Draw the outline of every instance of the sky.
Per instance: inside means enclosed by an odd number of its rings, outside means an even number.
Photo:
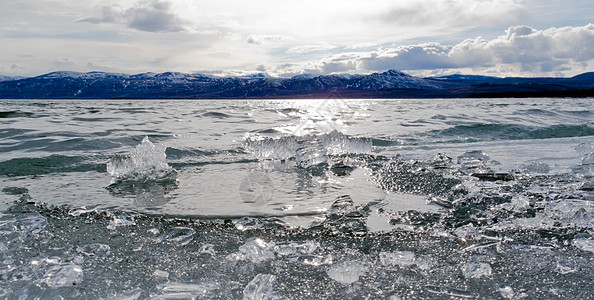
[[[56,71],[141,73],[170,71],[224,76],[263,73],[273,76],[286,77],[302,74],[365,74],[393,69],[419,76],[445,75],[458,73],[499,76],[571,76],[594,70],[594,0],[448,0],[290,1],[257,0],[247,1],[211,0],[1,0],[0,7],[0,74],[12,76],[34,76]]]

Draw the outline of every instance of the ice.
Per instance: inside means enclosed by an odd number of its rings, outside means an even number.
[[[275,299],[279,298],[275,295],[273,288],[274,283],[277,277],[271,274],[257,274],[247,285],[243,291],[243,300],[256,300]]]
[[[471,168],[473,166],[477,166],[481,164],[490,160],[490,157],[486,154],[480,150],[471,150],[473,151],[468,151],[461,155],[457,157],[457,163],[467,167],[467,168]]]
[[[566,274],[578,272],[577,271],[576,269],[569,266],[567,266],[565,262],[558,261],[556,266],[555,268],[555,272],[562,274]]]
[[[393,252],[380,252],[379,256],[381,265],[388,266],[390,265],[395,266],[401,266],[403,267],[413,265],[415,262],[415,253],[408,251],[397,251]]]
[[[112,230],[114,230],[118,227],[123,226],[131,226],[136,225],[135,221],[133,216],[124,214],[120,214],[122,215],[113,215],[113,216],[109,223],[107,227],[107,229]]]
[[[470,262],[468,263],[462,267],[462,272],[465,278],[469,279],[470,278],[479,278],[483,276],[490,276],[492,272],[492,269],[490,265],[491,264],[479,262]]]
[[[132,289],[134,290],[126,291],[125,291],[115,296],[113,299],[124,300],[135,300],[140,299],[140,298],[142,295],[142,290],[138,289]]]
[[[43,230],[47,225],[47,218],[37,213],[23,213],[18,215],[18,217],[5,224],[7,225],[11,225],[12,229],[6,228],[8,231],[12,231],[17,232],[22,236],[29,235],[36,235],[43,231]],[[2,227],[3,223],[0,223],[0,229],[4,229]]]
[[[584,251],[588,251],[594,253],[594,239],[593,239],[585,234],[578,234],[574,239],[572,243],[574,247],[575,247]]]
[[[151,299],[197,299],[195,298],[201,299],[210,298],[212,292],[219,288],[219,284],[214,282],[207,281],[203,282],[169,282],[165,284],[158,286],[160,294],[156,295],[151,295]]]
[[[169,273],[166,271],[160,270],[156,270],[153,272],[153,276],[156,277],[167,278],[169,277]]]
[[[257,218],[245,217],[243,217],[233,222],[235,226],[238,230],[243,231],[261,228],[264,224],[261,219]]]
[[[174,227],[169,231],[161,236],[158,240],[161,243],[165,243],[176,244],[180,246],[184,246],[190,243],[194,239],[195,231],[194,229],[187,227]]]
[[[107,172],[113,177],[111,181],[126,179],[130,179],[134,180],[142,178],[157,179],[165,177],[174,170],[166,162],[165,146],[161,144],[153,144],[146,135],[139,145],[135,148],[131,150],[129,155],[121,156],[115,156],[110,159],[107,164]]]
[[[360,277],[366,273],[369,269],[368,265],[360,261],[356,260],[352,260],[339,263],[332,265],[327,272],[327,275],[332,279],[340,283],[345,284],[351,284],[358,281]]]
[[[216,250],[215,252],[214,245],[212,244],[206,244],[202,245],[198,252],[198,254],[208,254],[212,256],[215,256],[216,254]]]
[[[348,136],[336,131],[319,135],[308,135],[300,137],[293,136],[289,136],[278,138],[247,138],[245,144],[246,148],[258,157],[266,159],[289,159],[294,158],[299,166],[304,167],[308,167],[327,162],[330,155],[353,154],[360,154],[371,153],[372,147],[371,140]]]
[[[446,299],[469,298],[476,298],[473,294],[468,291],[457,288],[446,286],[437,286],[427,285],[429,286],[425,286],[425,288],[428,292],[439,295],[446,295],[451,297],[444,298],[442,299]]]
[[[515,294],[512,288],[508,286],[504,286],[506,287],[498,288],[498,290],[502,296],[503,297],[506,299],[513,299]]]
[[[110,246],[105,244],[94,243],[96,244],[91,244],[77,247],[77,251],[85,255],[90,256],[95,256],[102,257],[109,256],[110,254]]]
[[[80,266],[73,264],[62,264],[51,267],[47,271],[44,277],[44,281],[48,286],[53,288],[71,286],[78,284],[83,280],[83,270]]]
[[[274,250],[275,243],[273,242],[268,243],[258,238],[249,238],[245,243],[245,244],[239,247],[239,251],[229,255],[227,258],[237,260],[248,260],[254,263],[257,263],[272,259],[275,257]]]
[[[543,162],[539,161],[535,161],[520,166],[520,169],[521,168],[531,173],[544,174],[546,174],[550,172],[551,168],[549,165]]]

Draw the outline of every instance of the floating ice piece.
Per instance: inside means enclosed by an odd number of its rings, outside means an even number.
[[[382,265],[386,266],[390,265],[395,266],[404,266],[402,267],[413,265],[415,262],[415,253],[408,251],[397,251],[393,252],[380,252],[379,256],[380,262]]]
[[[200,254],[208,254],[212,256],[215,256],[216,254],[216,250],[215,252],[214,245],[212,244],[206,244],[202,245],[198,252]]]
[[[300,137],[290,136],[275,139],[271,138],[258,139],[248,138],[245,143],[246,148],[257,156],[266,159],[289,159],[294,158],[299,166],[304,167],[308,167],[327,162],[329,155],[352,154],[360,154],[371,153],[372,148],[372,144],[371,140],[347,136],[337,131],[333,131],[319,135],[308,135]]]
[[[577,270],[576,269],[566,265],[564,262],[558,261],[556,266],[555,268],[555,272],[562,274],[567,274],[577,272]]]
[[[470,150],[472,151],[468,151],[461,155],[457,157],[457,162],[458,164],[462,164],[466,162],[475,161],[481,161],[485,162],[490,160],[490,157],[486,154],[480,150]]]
[[[219,288],[219,284],[212,282],[207,281],[205,282],[188,283],[178,282],[169,282],[158,287],[162,295],[154,295],[149,299],[196,299],[196,297],[201,297],[198,299],[203,299],[204,297],[208,297],[215,290]]]
[[[164,234],[159,238],[159,242],[164,243],[172,243],[177,244],[181,246],[184,246],[188,244],[193,240],[195,232],[194,229],[186,227],[174,227],[168,232]]]
[[[426,287],[425,285],[425,290],[431,293],[441,295],[446,295],[454,297],[463,298],[475,298],[475,297],[471,292],[464,290],[452,287],[446,286],[437,286],[427,285]]]
[[[468,263],[462,267],[462,272],[465,278],[469,279],[470,278],[479,278],[483,276],[490,276],[492,272],[492,268],[491,267],[488,263],[476,262],[470,262]]]
[[[484,168],[484,164],[491,158],[480,150],[474,150],[472,151],[468,151],[461,155],[457,157],[457,163],[460,164],[462,169],[480,169]]]
[[[129,155],[121,156],[121,155],[112,157],[107,164],[107,172],[114,177],[113,181],[120,179],[130,179],[134,180],[140,178],[159,179],[172,172],[173,170],[166,162],[165,146],[161,144],[153,144],[146,135],[139,145],[135,148],[131,150]]]
[[[154,271],[153,274],[154,277],[168,278],[169,276],[169,272],[161,270],[158,270],[158,269]]]
[[[327,273],[330,278],[340,283],[345,284],[350,284],[358,281],[360,277],[368,271],[369,267],[364,263],[360,261],[354,260],[352,261],[347,261],[335,264],[331,266]]]
[[[249,238],[245,244],[239,247],[239,251],[229,255],[227,258],[229,259],[242,260],[249,260],[254,263],[257,263],[272,259],[275,257],[274,250],[274,242],[267,243],[259,238]]]
[[[520,168],[521,168],[531,173],[545,174],[549,173],[551,169],[549,165],[543,162],[539,161],[534,161],[520,166]]]
[[[125,291],[121,293],[116,295],[113,299],[126,300],[135,300],[139,299],[142,295],[142,290],[140,289],[132,289],[134,290]]]
[[[4,229],[11,232],[15,232],[24,237],[30,235],[36,235],[43,231],[47,224],[47,218],[37,213],[22,213],[12,217],[12,216],[7,219],[0,220],[0,235]],[[0,213],[0,217],[3,217],[4,215]]]
[[[276,280],[276,276],[271,274],[257,274],[247,285],[243,291],[243,300],[257,300],[274,299],[278,297],[274,294],[273,285]]]
[[[234,226],[235,224],[236,229],[243,231],[261,228],[262,227],[264,226],[264,222],[261,219],[257,218],[246,217],[242,217],[241,219],[234,221]]]
[[[64,264],[58,265],[49,268],[44,277],[44,281],[49,287],[54,288],[60,287],[71,286],[78,284],[83,280],[83,270],[80,266],[73,264]]]
[[[513,299],[515,294],[512,288],[508,286],[504,286],[506,287],[499,288],[497,289],[502,296],[503,297],[506,299]]]
[[[110,254],[110,247],[109,245],[96,243],[95,244],[91,244],[77,247],[77,251],[85,255],[90,256],[96,256],[100,257],[109,256]]]
[[[114,230],[118,227],[123,226],[131,226],[136,225],[135,220],[134,222],[134,217],[130,215],[123,214],[121,215],[114,215],[110,221],[110,222],[106,228],[110,230]]]
[[[594,253],[594,239],[591,238],[584,235],[578,234],[574,239],[572,243],[574,247],[575,247],[584,251],[588,251]]]

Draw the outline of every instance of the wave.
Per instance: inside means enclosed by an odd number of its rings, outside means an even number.
[[[106,172],[106,163],[93,163],[88,161],[94,159],[91,157],[81,156],[52,155],[48,157],[34,158],[16,158],[1,162],[0,163],[0,176],[19,176],[40,175],[54,173],[83,172],[95,171],[96,172]]]
[[[556,125],[545,127],[528,126],[513,124],[492,124],[478,123],[469,125],[458,125],[447,129],[430,131],[430,135],[438,138],[443,137],[457,137],[475,140],[514,140],[537,139],[564,138],[590,136],[594,136],[594,127],[587,125]]]

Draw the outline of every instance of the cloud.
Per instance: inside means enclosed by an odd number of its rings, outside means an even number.
[[[121,17],[121,12],[110,6],[103,6],[105,7],[101,7],[101,9],[102,13],[100,17],[85,17],[77,20],[77,22],[85,22],[94,24],[111,23],[115,23],[117,18]]]
[[[483,68],[500,67],[506,65],[519,67],[521,71],[542,73],[571,70],[575,65],[587,66],[594,58],[594,27],[594,23],[580,27],[551,28],[546,30],[539,30],[526,26],[515,26],[507,28],[505,35],[489,40],[480,37],[465,40],[455,45],[443,45],[439,43],[426,43],[378,49],[373,51],[343,53],[330,55],[312,64],[321,73],[328,73],[362,71],[378,71],[390,69],[407,70],[422,70],[468,68]]]
[[[335,48],[337,47],[326,42],[318,42],[320,43],[309,45],[304,45],[291,48],[286,51],[288,53],[301,54],[318,51],[327,51]]]
[[[387,23],[397,24],[402,26],[455,25],[474,26],[497,25],[514,23],[519,21],[528,14],[524,7],[515,0],[479,0],[475,1],[459,0],[451,0],[447,1],[439,0],[425,0],[423,1],[408,1],[396,2],[394,6],[379,15],[378,19]]]
[[[262,45],[272,44],[281,41],[285,40],[289,40],[290,38],[285,36],[279,35],[250,35],[247,40],[247,43],[251,44]]]
[[[95,17],[85,17],[76,21],[95,24],[114,23],[123,23],[129,28],[149,32],[177,32],[184,31],[184,26],[187,22],[181,19],[172,12],[171,3],[164,0],[143,0],[135,3],[135,5],[127,9],[122,9],[118,7],[109,7],[105,6],[101,8],[101,16]]]
[[[138,30],[152,32],[170,32],[183,31],[183,26],[185,22],[180,19],[170,11],[171,5],[170,3],[164,1],[154,0],[144,0],[138,7],[134,7],[127,10],[126,14],[130,19],[128,26]]]
[[[69,58],[60,58],[62,59],[55,60],[53,63],[54,65],[60,69],[73,67],[77,65],[74,61]]]

